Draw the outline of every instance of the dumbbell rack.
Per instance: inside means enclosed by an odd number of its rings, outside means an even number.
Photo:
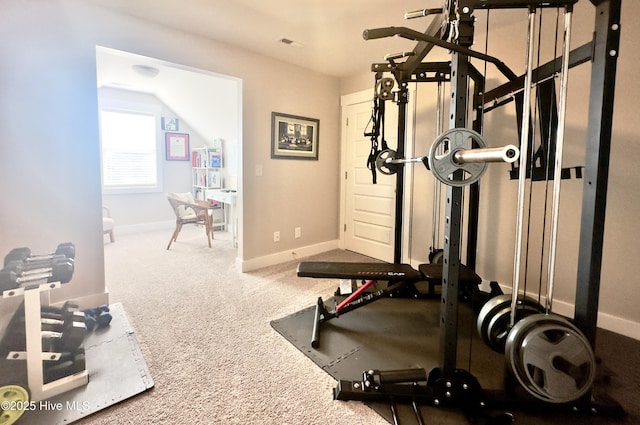
[[[50,291],[61,287],[61,282],[49,282],[40,284],[34,283],[26,287],[7,290],[2,293],[2,298],[9,298],[24,297],[25,323],[26,351],[10,351],[6,359],[11,360],[27,361],[27,380],[32,401],[36,402],[50,398],[87,384],[89,379],[87,369],[77,373],[44,384],[43,361],[59,361],[62,353],[48,352],[43,352],[42,345],[41,320],[41,295]]]

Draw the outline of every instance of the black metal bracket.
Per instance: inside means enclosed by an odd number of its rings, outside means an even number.
[[[334,399],[345,401],[351,400],[365,402],[408,403],[438,407],[461,408],[469,422],[475,424],[507,424],[512,422],[512,415],[503,413],[492,417],[489,407],[488,401],[477,379],[467,371],[458,368],[449,378],[442,376],[441,371],[437,368],[428,373],[423,369],[411,369],[384,371],[376,370],[363,371],[361,381],[340,380],[334,390]]]
[[[448,82],[450,79],[450,62],[429,62],[421,63],[410,72],[405,72],[397,66],[400,64],[380,63],[375,63],[371,65],[371,72],[388,72],[392,73],[399,84],[415,82]]]

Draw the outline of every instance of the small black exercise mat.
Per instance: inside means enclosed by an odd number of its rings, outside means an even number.
[[[271,326],[293,345],[336,380],[361,380],[363,371],[370,369],[388,370],[414,368],[423,368],[429,371],[438,365],[440,337],[439,331],[440,299],[409,299],[385,298],[321,324],[320,345],[316,350],[310,347],[315,305],[271,322]],[[602,359],[600,377],[593,388],[612,396],[627,411],[627,417],[615,420],[601,415],[589,416],[588,421],[592,424],[640,424],[640,342],[608,331],[598,330],[596,355]],[[458,367],[468,370],[477,378],[484,389],[491,393],[504,389],[505,365],[504,356],[489,349],[476,334],[475,317],[470,306],[461,303],[459,318]],[[514,414],[515,423],[530,425],[548,425],[552,424],[573,425],[583,424],[587,418],[553,410],[548,404],[534,410],[506,409]],[[425,423],[447,425],[469,423],[461,410],[419,406]],[[400,424],[418,424],[411,406],[398,404],[397,409]],[[393,424],[390,406],[384,403],[367,403],[370,407]],[[325,301],[329,310],[333,310],[334,299]]]

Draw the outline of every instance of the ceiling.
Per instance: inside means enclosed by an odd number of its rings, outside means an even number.
[[[443,7],[443,0],[307,0],[84,0],[107,10],[239,47],[243,49],[308,68],[327,75],[342,78],[369,72],[372,63],[383,62],[386,54],[413,50],[416,42],[396,37],[365,41],[361,33],[366,29],[403,25],[424,33],[434,17],[404,20],[404,12]],[[210,105],[203,104],[204,97],[197,94],[205,86],[214,87],[219,83],[207,73],[203,76],[200,71],[136,55],[106,49],[98,52],[98,86],[112,86],[155,94],[180,116],[191,118],[190,126],[206,139],[219,137],[207,116],[211,116]],[[131,66],[139,63],[157,68],[161,71],[155,78],[145,78],[133,72]],[[278,41],[284,38],[295,41],[290,46]],[[492,25],[501,24],[492,18]]]
[[[399,38],[365,41],[361,34],[366,29],[390,26],[405,26],[424,32],[431,22],[432,17],[409,20],[403,18],[405,12],[442,6],[442,0],[406,0],[402,2],[382,0],[181,0],[85,0],[91,3],[114,12],[222,42],[339,78],[369,72],[371,63],[383,61],[386,54],[412,50],[416,43]],[[204,139],[213,139],[221,136],[210,118],[215,115],[209,97],[200,95],[204,90],[219,91],[221,83],[226,86],[231,82],[224,78],[210,78],[213,74],[158,60],[102,47],[97,51],[98,87],[107,86],[150,93],[156,96],[167,105]],[[140,64],[150,66],[160,71],[153,79],[133,72],[132,66]],[[294,40],[294,45],[287,45],[278,41],[284,38]]]
[[[334,77],[346,77],[369,71],[371,63],[381,62],[386,54],[412,50],[416,43],[406,39],[394,38],[365,41],[361,35],[365,29],[393,26],[403,26],[424,32],[433,18],[429,17],[409,20],[404,19],[404,12],[441,7],[445,3],[441,0],[406,0],[402,1],[372,0],[268,0],[86,0],[101,7],[178,30],[191,33],[230,44],[241,48],[308,68]],[[279,41],[284,38],[297,42],[289,46]]]

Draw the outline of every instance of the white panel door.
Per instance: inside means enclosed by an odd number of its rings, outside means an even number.
[[[371,172],[367,167],[367,161],[371,148],[371,138],[364,135],[365,131],[371,131],[372,101],[346,105],[347,133],[345,155],[346,180],[345,185],[345,248],[384,261],[393,262],[395,217],[395,176],[382,175],[378,172],[377,184],[373,185]],[[392,102],[386,102],[385,124],[386,132],[385,136],[390,148],[395,150],[397,143],[397,105]]]

